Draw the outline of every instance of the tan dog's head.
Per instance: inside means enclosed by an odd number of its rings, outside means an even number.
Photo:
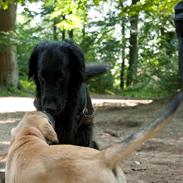
[[[57,144],[58,142],[57,134],[56,133],[53,128],[50,124],[48,118],[45,113],[38,111],[34,111],[36,112],[27,112],[17,126],[11,130],[12,142],[21,131],[32,127],[38,129],[43,136],[49,145],[50,144]]]

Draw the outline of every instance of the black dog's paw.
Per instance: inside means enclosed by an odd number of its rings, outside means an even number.
[[[96,141],[92,141],[91,144],[91,146],[89,147],[99,150],[99,146]]]

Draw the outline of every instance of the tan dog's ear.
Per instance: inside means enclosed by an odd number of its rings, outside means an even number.
[[[12,142],[14,140],[17,134],[19,127],[20,129],[20,124],[16,125],[18,126],[12,128],[10,132]]]
[[[41,132],[46,140],[48,144],[57,144],[59,143],[56,132],[55,131],[51,125],[47,122],[45,123],[43,123],[40,127]],[[45,120],[47,120],[46,118]]]
[[[10,132],[11,136],[11,143],[13,143],[16,135],[16,127],[12,128]]]
[[[12,138],[13,136],[14,138],[16,131],[16,127],[12,128],[10,133]]]

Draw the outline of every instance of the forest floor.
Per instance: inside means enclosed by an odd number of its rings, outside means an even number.
[[[121,166],[126,176],[129,183],[183,183],[183,105],[181,105],[170,124],[165,127],[157,136],[151,139],[140,147],[137,151],[132,154],[125,160],[121,162]],[[100,99],[97,97],[93,102],[95,109],[95,121],[94,136],[101,149],[105,147],[120,141],[127,135],[134,132],[145,125],[157,116],[164,109],[168,102],[169,98],[154,101],[148,100],[136,100],[122,99],[113,97],[113,99]],[[10,133],[11,128],[15,126],[22,117],[26,111],[30,111],[35,110],[32,104],[33,98],[22,98],[8,97],[4,98],[0,97],[0,168],[3,168],[4,164],[5,156],[9,147]],[[4,183],[3,182],[0,178],[0,183]]]

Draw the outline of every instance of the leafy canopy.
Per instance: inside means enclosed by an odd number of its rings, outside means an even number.
[[[6,10],[8,8],[9,4],[14,3],[21,3],[22,4],[28,2],[36,2],[36,0],[0,0],[0,9],[5,9]]]
[[[167,16],[171,14],[169,13],[173,13],[174,9],[174,6],[181,0],[140,0],[140,1],[133,5],[127,5],[123,7],[122,5],[121,7],[121,15],[125,15],[123,14],[126,13],[129,15],[133,15],[137,14],[142,11],[144,11],[151,12],[157,16],[163,15]],[[123,0],[122,2],[124,2]],[[123,4],[119,4],[121,5]]]

